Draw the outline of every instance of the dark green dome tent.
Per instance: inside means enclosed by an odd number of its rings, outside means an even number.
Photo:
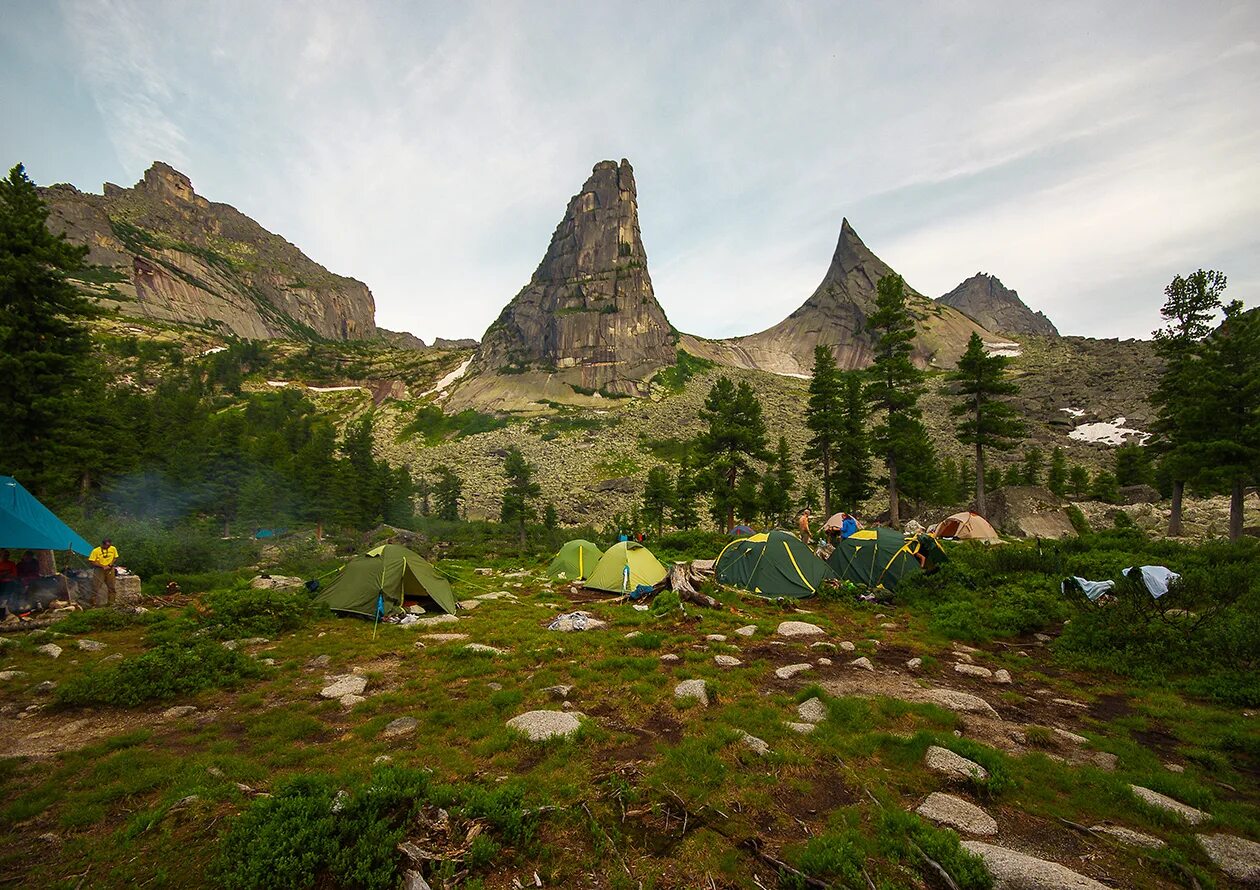
[[[904,578],[926,571],[930,573],[947,558],[933,536],[925,534],[908,537],[899,531],[881,527],[861,530],[846,538],[836,542],[834,551],[827,561],[829,565],[841,579],[873,589],[880,586],[892,592]]]
[[[824,580],[835,577],[835,572],[798,538],[787,531],[776,530],[739,539],[730,543],[723,549],[715,563],[715,571],[718,582],[743,588],[764,597],[805,598],[814,595]]]
[[[546,573],[552,578],[558,580],[584,580],[592,574],[604,553],[593,543],[582,539],[575,539],[564,544],[553,559]]]
[[[453,615],[458,608],[449,582],[442,578],[430,564],[416,553],[400,545],[385,544],[351,560],[315,600],[340,613],[358,615],[371,619],[376,617],[378,596],[383,593],[385,616],[401,611],[407,602],[418,602],[429,611],[435,607]]]

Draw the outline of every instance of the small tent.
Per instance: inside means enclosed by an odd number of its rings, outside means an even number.
[[[850,520],[850,533],[861,529],[862,527],[855,517],[843,512],[837,512],[827,519],[823,526],[823,533],[831,537],[843,532],[846,520]]]
[[[13,477],[0,475],[0,549],[20,550],[71,550],[85,557],[90,555],[92,547],[30,493]]]
[[[797,537],[786,531],[775,530],[768,533],[756,534],[730,543],[723,549],[715,563],[715,574],[719,582],[743,588],[765,597],[804,598],[814,595],[824,580],[836,577],[834,570],[821,560]]]
[[[727,535],[733,537],[743,537],[755,534],[755,530],[749,526],[740,524],[742,525],[737,525],[728,530]]]
[[[616,544],[603,554],[594,570],[586,580],[586,587],[593,589],[619,593],[629,592],[640,586],[654,587],[668,576],[668,572],[649,550],[639,543],[623,541]],[[628,579],[625,570],[628,566],[629,570]]]
[[[947,558],[932,535],[907,536],[895,530],[881,527],[863,530],[836,542],[834,551],[826,561],[841,579],[874,589],[881,586],[891,591],[905,578],[924,571],[932,571]]]
[[[385,616],[401,611],[407,602],[416,601],[426,607],[433,605],[453,615],[458,607],[450,585],[425,559],[401,545],[385,544],[351,560],[315,600],[336,612],[376,618],[378,599],[383,594]]]
[[[565,543],[554,557],[547,570],[547,574],[552,578],[558,580],[585,580],[594,570],[603,554],[595,544],[583,539],[576,539]]]
[[[933,534],[939,538],[950,538],[958,540],[978,540],[987,543],[1001,543],[1000,536],[989,522],[982,516],[973,512],[961,512],[949,516],[935,527]]]

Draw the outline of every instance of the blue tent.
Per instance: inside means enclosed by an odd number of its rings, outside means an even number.
[[[0,476],[0,548],[14,550],[72,550],[86,557],[91,553],[91,546],[32,495],[14,477]]]

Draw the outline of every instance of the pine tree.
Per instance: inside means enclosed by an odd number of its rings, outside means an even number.
[[[902,456],[899,484],[902,494],[914,502],[916,514],[921,512],[924,504],[937,499],[940,485],[940,471],[935,456],[935,449],[925,426],[916,419],[909,427]]]
[[[913,449],[918,432],[920,412],[916,404],[923,391],[924,373],[914,366],[911,357],[915,328],[907,307],[904,281],[900,275],[888,274],[877,283],[876,311],[867,319],[867,327],[876,337],[873,366],[869,369],[865,395],[873,410],[880,414],[880,422],[870,431],[874,449],[883,455],[887,466],[890,525],[900,528],[900,508],[898,494],[898,469],[907,460],[907,451]]]
[[[1024,478],[1022,468],[1018,465],[1009,465],[1006,469],[1002,477],[1002,485],[1005,487],[1022,485]]]
[[[1222,273],[1200,269],[1187,278],[1177,275],[1165,289],[1165,303],[1160,309],[1166,325],[1154,333],[1156,349],[1165,364],[1150,401],[1157,409],[1152,446],[1161,454],[1164,470],[1172,478],[1172,500],[1168,530],[1169,537],[1180,536],[1183,494],[1186,483],[1192,481],[1203,464],[1201,455],[1196,453],[1198,443],[1209,435],[1211,420],[1197,411],[1201,404],[1196,396],[1200,374],[1201,343],[1211,330],[1211,320],[1219,309],[1228,280]]]
[[[1118,448],[1115,453],[1115,476],[1119,486],[1150,485],[1154,482],[1154,472],[1149,450],[1144,446],[1134,443],[1129,443]]]
[[[997,465],[986,468],[984,475],[984,486],[990,491],[995,491],[1003,486],[1004,477],[1001,468]]]
[[[844,430],[843,391],[842,376],[837,368],[832,347],[822,343],[815,347],[813,372],[809,387],[809,397],[804,421],[812,434],[807,444],[805,460],[821,469],[823,486],[823,502],[826,512],[830,516],[832,501],[832,468],[837,452],[843,449]]]
[[[742,523],[750,525],[756,524],[762,505],[760,490],[760,479],[755,470],[748,470],[741,475],[734,493],[734,504],[735,514]]]
[[[550,531],[554,531],[558,525],[558,514],[554,504],[548,502],[544,508],[543,522],[544,528]]]
[[[1089,494],[1092,499],[1112,504],[1119,503],[1120,499],[1119,489],[1115,477],[1111,472],[1103,470],[1098,472],[1091,483]]]
[[[976,511],[982,515],[987,512],[985,458],[986,450],[1010,451],[1026,432],[1026,427],[1009,404],[1001,399],[1018,393],[1018,387],[1005,377],[1010,360],[1007,356],[986,354],[981,337],[973,332],[964,355],[959,360],[957,370],[949,376],[961,401],[950,409],[952,416],[966,418],[957,425],[958,441],[973,447],[976,472]]]
[[[1090,488],[1090,476],[1088,470],[1084,467],[1080,465],[1073,465],[1069,475],[1069,485],[1075,500],[1082,500],[1086,495]]]
[[[660,465],[652,467],[649,471],[643,496],[642,513],[646,520],[654,526],[658,537],[662,534],[665,516],[674,503],[674,492],[673,481],[667,469]]]
[[[969,501],[974,494],[976,477],[968,460],[964,457],[959,465],[958,485],[958,489],[960,493],[959,501]]]
[[[1068,482],[1068,469],[1065,455],[1061,447],[1056,446],[1052,452],[1049,470],[1047,476],[1047,486],[1052,493],[1061,498],[1066,497]]]
[[[688,456],[684,455],[678,470],[674,487],[674,499],[670,512],[670,518],[674,527],[684,531],[696,528],[699,523],[699,513],[696,500],[699,493],[695,476],[691,468]]]
[[[760,498],[760,510],[766,525],[774,527],[786,527],[789,522],[793,507],[793,495],[796,485],[796,478],[792,469],[790,452],[786,438],[781,435],[772,465],[763,477]]]
[[[958,477],[959,471],[958,464],[950,457],[946,457],[940,462],[939,475],[939,483],[937,489],[937,496],[942,504],[951,506],[963,501],[963,496],[960,490]]]
[[[855,512],[873,493],[870,438],[866,428],[868,413],[863,391],[862,375],[859,371],[842,374],[841,387],[841,404],[840,435],[834,457],[833,488],[835,500],[848,512]]]
[[[765,424],[762,415],[762,406],[750,384],[743,380],[736,387],[727,376],[720,376],[712,387],[699,414],[708,427],[697,439],[697,448],[702,464],[707,467],[707,477],[712,498],[711,514],[723,531],[733,526],[736,509],[741,500],[737,493],[740,477],[751,472],[751,460],[768,461],[771,456],[767,449]]]
[[[803,490],[800,505],[803,509],[807,509],[812,513],[816,513],[821,509],[820,498],[818,488],[814,483],[808,483]]]
[[[48,211],[20,163],[0,183],[0,376],[4,389],[4,431],[0,438],[0,471],[17,476],[37,495],[66,494],[79,484],[102,452],[93,429],[100,417],[106,387],[95,372],[89,332],[82,322],[96,310],[65,278],[81,268],[89,249],[70,244],[63,235],[54,236],[46,226]]]
[[[527,544],[526,530],[527,523],[538,515],[533,502],[541,493],[541,488],[538,483],[533,481],[534,468],[524,457],[517,447],[513,446],[507,450],[504,461],[504,472],[507,479],[507,484],[502,497],[500,520],[504,525],[516,525],[519,535],[520,545],[523,549]]]
[[[433,471],[436,477],[436,481],[434,485],[434,497],[436,508],[436,514],[439,519],[447,521],[458,521],[460,514],[460,508],[463,498],[463,483],[460,477],[449,467],[445,465],[438,465]]]

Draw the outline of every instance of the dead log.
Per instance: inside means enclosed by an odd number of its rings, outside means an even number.
[[[692,584],[690,568],[687,563],[674,563],[671,568],[669,578],[669,587],[679,596],[680,600],[709,608],[721,609],[721,604],[715,599],[705,594],[698,592]]]

